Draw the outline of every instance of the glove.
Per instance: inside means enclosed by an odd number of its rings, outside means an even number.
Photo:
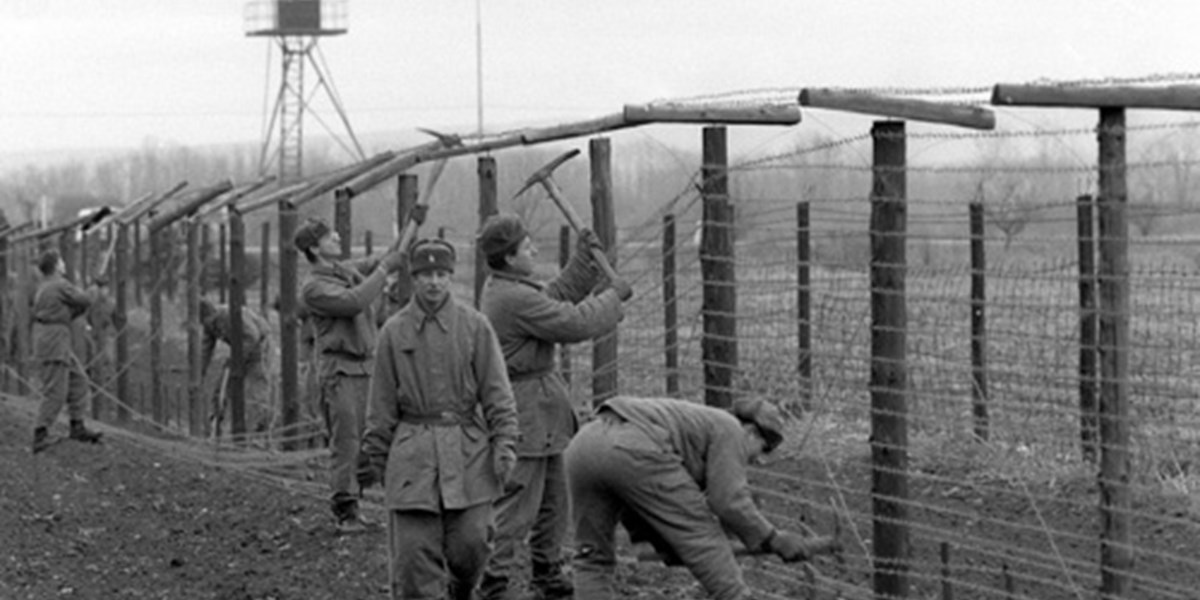
[[[399,272],[407,267],[408,259],[407,253],[397,250],[389,252],[382,257],[379,264],[388,274]]]
[[[383,485],[386,466],[386,457],[360,452],[357,459],[356,478],[359,485],[360,489],[364,490],[376,484]]]
[[[808,560],[810,556],[809,548],[804,538],[798,534],[786,531],[777,531],[765,542],[766,549],[782,558],[786,562],[795,562]]]
[[[517,459],[515,451],[510,445],[499,445],[493,448],[493,467],[497,478],[503,486],[507,483],[515,467]]]
[[[611,288],[616,292],[619,299],[623,302],[629,300],[633,294],[633,290],[629,283],[622,278],[618,278],[610,283]]]
[[[585,228],[579,231],[576,248],[576,252],[590,258],[592,255],[592,248],[604,253],[605,249],[598,236],[592,229]]]

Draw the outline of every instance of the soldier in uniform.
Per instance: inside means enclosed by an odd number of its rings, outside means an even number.
[[[272,330],[266,318],[246,306],[241,311],[244,371],[246,422],[247,432],[266,432],[270,430],[276,413],[270,386],[269,366],[273,351],[271,341]],[[202,330],[201,363],[202,379],[206,375],[213,358],[218,340],[230,346],[232,338],[230,313],[227,306],[215,304],[207,299],[201,299],[199,317]],[[225,415],[227,400],[214,407],[214,434],[218,434]],[[227,357],[225,368],[231,368]],[[228,399],[226,390],[222,397]]]
[[[760,512],[750,494],[745,467],[759,456],[770,452],[783,441],[783,421],[778,409],[760,398],[739,398],[729,411],[676,399],[619,396],[608,400],[598,411],[595,419],[583,427],[565,452],[574,519],[577,550],[575,565],[576,598],[583,600],[612,600],[618,597],[612,584],[616,563],[614,540],[617,523],[624,524],[633,541],[649,541],[668,563],[687,566],[711,597],[721,600],[746,600],[752,597],[735,560],[726,530],[740,538],[747,548],[773,553],[788,561],[805,560],[833,543],[828,537],[808,538],[775,528]]]
[[[416,283],[414,299],[388,320],[379,336],[358,477],[363,488],[382,481],[387,489],[391,598],[441,598],[447,589],[452,600],[470,600],[490,551],[491,506],[516,462],[517,413],[499,345],[487,319],[474,309],[455,300],[448,290],[456,259],[452,245],[438,238],[415,243],[410,253],[410,269]]]
[[[487,315],[500,341],[518,407],[521,439],[517,446],[518,464],[503,497],[496,502],[496,545],[480,588],[485,600],[513,599],[517,594],[509,585],[518,566],[517,549],[529,539],[533,588],[540,598],[563,598],[571,596],[572,582],[561,572],[561,552],[569,521],[567,492],[562,454],[577,428],[577,420],[566,384],[555,364],[558,344],[584,342],[612,331],[623,316],[622,303],[633,294],[625,280],[612,281],[606,290],[593,294],[602,274],[593,262],[591,249],[599,244],[593,232],[585,230],[569,263],[557,278],[545,284],[533,279],[537,249],[519,217],[498,214],[486,220],[478,240],[492,273],[482,293],[481,310]]]
[[[383,290],[388,274],[405,266],[404,254],[394,249],[377,258],[367,258],[354,261],[340,261],[340,236],[324,220],[310,219],[297,229],[293,240],[296,247],[309,261],[311,269],[301,288],[300,302],[314,331],[314,349],[321,406],[325,416],[331,457],[330,466],[331,507],[339,532],[354,533],[366,531],[370,525],[359,512],[355,484],[355,472],[364,422],[377,328],[372,313],[372,306]]]
[[[35,454],[50,446],[49,429],[66,403],[70,422],[69,439],[90,443],[98,443],[102,435],[86,428],[83,423],[88,386],[76,349],[87,343],[79,336],[85,333],[83,323],[75,324],[76,319],[83,316],[94,299],[91,295],[73,284],[64,277],[65,265],[57,250],[47,250],[39,259],[38,268],[43,277],[34,296],[32,307],[34,359],[38,367],[38,380],[43,398],[35,424],[32,449]]]

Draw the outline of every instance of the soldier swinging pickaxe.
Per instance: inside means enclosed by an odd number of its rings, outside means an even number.
[[[540,183],[561,211],[576,234],[580,236],[585,227],[581,220],[570,204],[564,199],[560,190],[557,185],[551,178],[553,171],[568,160],[581,153],[578,149],[573,149],[558,157],[532,174],[520,189],[512,198],[518,197],[534,185]],[[596,262],[610,281],[617,281],[619,277],[601,249],[592,246],[591,251]]]

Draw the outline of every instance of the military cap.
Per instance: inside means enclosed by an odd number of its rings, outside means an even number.
[[[778,408],[761,397],[741,397],[734,401],[731,411],[741,422],[755,425],[759,433],[766,442],[765,452],[770,454],[783,440],[784,424],[782,415]]]
[[[316,218],[308,218],[297,230],[293,238],[294,245],[299,251],[304,252],[312,248],[317,246],[322,238],[330,233],[332,229],[326,221]]]
[[[478,237],[479,247],[484,256],[489,258],[499,255],[506,255],[519,245],[529,235],[520,217],[509,214],[498,214],[491,216],[486,220]]]
[[[442,239],[434,238],[426,238],[418,241],[410,248],[409,273],[414,276],[420,273],[437,269],[454,272],[456,257],[455,249],[450,243]]]

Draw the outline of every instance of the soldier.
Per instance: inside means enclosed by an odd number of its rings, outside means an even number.
[[[778,446],[783,441],[783,421],[777,408],[759,398],[737,400],[730,411],[675,399],[622,397],[611,398],[597,410],[597,418],[583,427],[565,452],[572,503],[577,547],[575,566],[576,599],[607,600],[617,598],[612,582],[616,563],[614,540],[617,523],[623,523],[634,541],[650,541],[669,564],[685,564],[712,597],[721,600],[744,600],[751,597],[724,531],[728,530],[742,540],[747,548],[774,553],[788,561],[804,560],[832,543],[829,538],[809,538],[777,529],[759,512],[750,495],[746,472],[747,464]]]
[[[404,254],[393,249],[379,258],[368,258],[355,261],[336,261],[340,254],[340,236],[322,219],[310,219],[297,230],[293,240],[296,247],[309,261],[312,269],[301,287],[300,303],[307,312],[315,337],[314,347],[321,406],[325,416],[331,457],[330,466],[331,507],[339,533],[354,533],[366,531],[370,525],[360,514],[354,486],[356,465],[364,423],[377,329],[372,314],[372,305],[383,290],[388,274],[404,267]]]
[[[109,283],[107,275],[99,275],[94,279],[92,287],[89,291],[94,300],[86,311],[86,321],[91,330],[91,341],[87,365],[87,372],[93,386],[99,391],[110,393],[110,387],[115,376],[114,343],[114,334],[124,326],[124,318],[116,313],[115,302],[109,291]]]
[[[276,413],[270,386],[269,365],[273,351],[271,341],[272,330],[268,321],[262,315],[244,306],[241,311],[243,355],[243,365],[247,432],[266,432],[270,430]],[[199,317],[202,330],[201,377],[205,377],[213,358],[218,340],[230,347],[232,339],[231,322],[228,306],[216,305],[207,299],[200,299]],[[217,403],[213,410],[214,434],[219,434],[225,415],[228,395],[226,389],[218,392],[226,401]],[[224,369],[231,368],[228,357]]]
[[[557,344],[582,342],[612,331],[623,316],[621,303],[633,294],[625,280],[611,281],[611,287],[593,295],[600,275],[592,260],[591,247],[599,245],[593,233],[585,230],[569,263],[557,278],[545,284],[532,279],[537,249],[520,219],[510,215],[495,215],[484,224],[478,243],[493,273],[482,292],[481,309],[487,315],[500,341],[518,407],[521,438],[517,446],[518,464],[503,497],[496,502],[496,545],[480,588],[485,600],[512,599],[517,593],[509,585],[517,565],[517,549],[529,537],[533,588],[540,598],[569,598],[573,585],[561,572],[561,552],[568,525],[568,501],[562,455],[578,424],[566,384],[555,365]]]
[[[454,247],[440,239],[426,239],[413,246],[410,263],[416,290],[413,300],[388,320],[379,336],[358,479],[363,487],[385,482],[388,519],[391,598],[441,598],[448,586],[451,600],[470,600],[490,551],[491,506],[516,462],[517,415],[500,348],[489,322],[479,312],[455,300],[448,291],[455,263]]]
[[[35,424],[32,448],[34,455],[50,446],[49,429],[66,403],[70,422],[69,439],[90,443],[99,443],[101,434],[85,428],[83,421],[88,384],[76,349],[87,342],[79,337],[84,324],[73,322],[83,315],[94,300],[90,294],[75,286],[64,277],[65,265],[58,251],[51,249],[42,254],[38,262],[38,268],[43,277],[34,296],[32,309],[33,327],[34,361],[38,364],[38,378],[43,398]]]

